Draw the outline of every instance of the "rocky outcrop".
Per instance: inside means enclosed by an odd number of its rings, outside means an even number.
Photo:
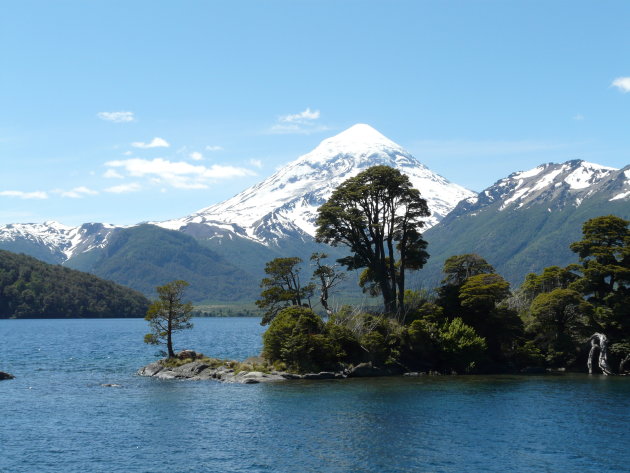
[[[8,373],[0,371],[0,380],[6,380],[13,379],[16,378],[12,375]]]
[[[158,361],[150,364],[140,369],[137,374],[141,376],[149,376],[164,380],[175,379],[204,380],[214,380],[231,383],[252,384],[264,382],[279,381],[293,378],[293,375],[278,372],[266,373],[259,371],[240,371],[236,372],[234,368],[230,367],[230,362],[217,366],[213,366],[201,360],[196,360],[176,367],[168,367]]]
[[[301,374],[279,371],[265,372],[258,370],[265,361],[258,357],[252,357],[241,363],[235,361],[211,359],[199,353],[189,350],[185,350],[176,355],[177,362],[173,363],[168,363],[163,360],[151,363],[137,371],[136,375],[151,377],[164,380],[180,379],[197,380],[214,380],[229,383],[252,384],[290,380],[324,380],[360,377],[390,376],[395,373],[376,367],[370,362],[357,365],[337,372],[329,371]],[[406,373],[410,376],[419,375],[418,373]]]

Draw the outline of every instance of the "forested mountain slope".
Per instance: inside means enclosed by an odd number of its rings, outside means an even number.
[[[93,275],[56,265],[45,263],[26,255],[0,250],[0,318],[93,318],[116,317],[144,317],[150,302],[141,294],[112,282],[104,280]]]

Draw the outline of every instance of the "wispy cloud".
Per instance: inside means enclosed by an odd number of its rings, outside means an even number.
[[[199,161],[203,160],[203,156],[202,153],[198,152],[191,152],[189,155],[190,158],[195,161]]]
[[[144,149],[164,147],[168,147],[171,145],[167,141],[162,138],[158,137],[154,137],[151,141],[147,143],[143,142],[136,142],[130,143],[132,147]]]
[[[112,179],[124,179],[124,176],[115,170],[110,168],[111,169],[107,169],[103,175],[104,178]]]
[[[626,93],[630,92],[630,77],[617,77],[611,84],[611,86],[618,88],[621,92]]]
[[[47,199],[48,195],[46,192],[42,191],[26,192],[22,191],[8,190],[0,191],[0,196],[11,197],[23,199]]]
[[[116,123],[126,123],[135,121],[134,113],[130,111],[118,111],[116,112],[101,112],[97,113],[97,117],[105,121],[108,121]]]
[[[320,111],[316,110],[312,111],[310,108],[306,108],[305,110],[299,113],[295,114],[290,114],[279,117],[279,122],[290,123],[306,123],[320,118]]]
[[[585,119],[584,115],[578,113],[571,118],[576,121],[581,121]]]
[[[67,191],[61,190],[59,189],[52,192],[57,193],[63,197],[72,198],[82,198],[89,195],[97,195],[99,192],[88,188],[84,186],[79,186]]]
[[[260,169],[261,168],[263,167],[263,163],[261,160],[257,159],[250,159],[248,163],[255,167]]]
[[[222,151],[224,149],[222,146],[214,145],[207,145],[205,148],[206,151],[214,152],[218,151]]]
[[[207,187],[210,181],[256,175],[253,171],[247,168],[215,164],[211,166],[196,165],[183,161],[170,161],[162,158],[158,158],[150,160],[135,158],[131,159],[111,161],[104,164],[108,167],[123,170],[131,177],[146,177],[159,184],[167,184],[173,187],[183,189],[197,189]]]
[[[327,130],[329,128],[317,122],[321,115],[319,110],[313,110],[307,108],[303,111],[298,113],[285,115],[278,117],[277,122],[267,131],[272,134],[308,134]]]
[[[141,185],[137,183],[131,183],[127,184],[123,184],[115,186],[110,187],[105,189],[106,192],[118,194],[129,193],[138,191],[141,189]]]

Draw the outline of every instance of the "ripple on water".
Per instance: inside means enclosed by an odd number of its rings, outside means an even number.
[[[165,381],[133,376],[139,367],[154,359],[156,349],[141,342],[147,327],[143,320],[48,320],[14,321],[0,320],[0,369],[14,373],[17,379],[0,384],[0,416],[4,421],[0,434],[0,473],[145,472],[149,473],[224,472],[381,472],[538,472],[542,471],[623,472],[630,463],[626,430],[630,420],[630,379],[572,375],[550,376],[433,377],[290,382],[276,384],[236,385],[211,382]],[[194,330],[176,337],[177,348],[193,348],[212,356],[241,359],[259,353],[262,329],[256,319],[196,319]],[[103,387],[102,384],[119,384],[121,388]]]

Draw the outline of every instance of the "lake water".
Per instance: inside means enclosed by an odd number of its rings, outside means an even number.
[[[0,383],[0,473],[97,472],[153,473],[216,472],[592,472],[630,472],[630,378],[580,375],[542,376],[473,376],[305,381],[250,385],[223,384],[210,381],[163,381],[135,376],[136,369],[155,359],[156,348],[141,343],[148,326],[144,320],[115,319],[111,320],[0,320],[0,370],[11,372],[18,378]],[[256,319],[196,319],[193,331],[175,334],[175,349],[192,348],[212,356],[241,359],[260,352],[262,328]],[[102,387],[107,383],[120,384],[120,388]]]

